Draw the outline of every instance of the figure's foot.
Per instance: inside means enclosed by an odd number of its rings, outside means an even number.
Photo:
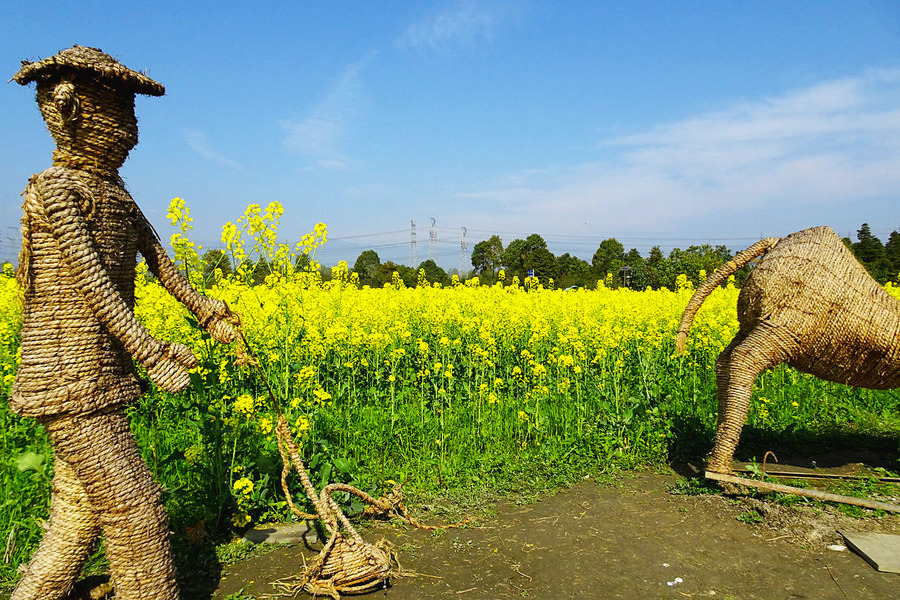
[[[706,470],[708,472],[724,475],[733,475],[732,463],[730,459],[726,461],[711,459],[710,460],[707,465]]]
[[[710,461],[706,470],[706,478],[714,482],[725,496],[741,495],[746,492],[743,487],[735,483],[724,481],[712,477],[709,475],[733,475],[733,471],[731,467],[731,461],[728,461],[727,465],[720,462],[716,462]]]

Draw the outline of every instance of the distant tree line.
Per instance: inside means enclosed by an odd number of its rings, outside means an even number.
[[[545,286],[552,282],[556,288],[581,287],[595,287],[600,280],[610,287],[625,286],[636,289],[674,287],[677,276],[683,274],[696,283],[700,278],[702,270],[709,274],[732,256],[726,246],[692,246],[684,250],[675,247],[667,258],[658,246],[654,246],[646,258],[633,248],[626,252],[623,244],[614,238],[603,239],[593,255],[590,263],[568,253],[556,256],[548,250],[545,240],[535,233],[524,239],[515,239],[504,248],[501,239],[496,235],[475,245],[472,255],[473,272],[487,283],[495,283],[502,268],[507,279],[518,277],[520,281],[529,276],[537,277]]]
[[[431,259],[422,262],[415,268],[405,265],[398,264],[391,261],[381,263],[378,254],[373,250],[365,250],[357,258],[352,268],[359,278],[360,285],[368,285],[372,287],[381,287],[393,281],[394,273],[400,278],[407,287],[413,287],[417,285],[420,269],[424,272],[425,277],[430,284],[439,283],[444,286],[451,282],[451,276]]]
[[[471,259],[475,274],[490,283],[496,281],[500,269],[504,269],[507,277],[517,276],[521,279],[532,273],[546,285],[552,279],[555,286],[561,288],[573,286],[593,287],[602,279],[607,286],[617,287],[625,286],[635,289],[675,288],[677,276],[683,274],[696,285],[704,273],[709,275],[734,255],[725,245],[693,245],[685,249],[673,248],[666,257],[659,246],[654,246],[646,257],[633,248],[626,252],[623,245],[613,237],[602,240],[593,255],[590,263],[567,253],[557,257],[551,253],[542,237],[535,233],[524,239],[513,240],[504,248],[501,239],[496,235],[475,245]],[[883,284],[891,280],[897,280],[900,273],[900,232],[893,231],[884,245],[873,233],[865,222],[857,232],[857,242],[844,238],[844,243],[875,279]],[[739,286],[750,273],[750,267],[745,267],[736,273],[735,280]]]
[[[857,241],[853,242],[847,237],[843,238],[843,242],[852,252],[857,259],[862,263],[873,278],[883,284],[889,281],[897,281],[900,274],[900,231],[892,231],[886,243],[882,243],[880,239],[872,234],[870,226],[864,222],[857,232]]]
[[[685,249],[673,248],[666,257],[659,246],[654,246],[646,257],[633,248],[626,252],[624,246],[613,237],[602,240],[589,262],[566,253],[558,257],[548,250],[545,240],[536,232],[524,239],[515,239],[504,248],[501,238],[496,235],[475,245],[471,257],[474,273],[487,283],[495,283],[502,268],[507,278],[517,277],[521,280],[531,273],[547,286],[552,278],[555,287],[594,287],[602,279],[606,285],[614,287],[626,286],[635,289],[675,288],[677,276],[683,274],[696,285],[704,273],[709,275],[734,255],[725,245],[693,245]],[[844,238],[844,243],[874,278],[882,284],[897,279],[900,274],[900,232],[893,231],[885,244],[873,234],[869,225],[865,222],[857,232],[857,242]],[[736,273],[735,280],[739,286],[750,273],[750,267],[745,267]]]
[[[472,274],[478,276],[483,284],[497,283],[502,269],[507,283],[517,276],[520,282],[532,273],[545,286],[552,284],[557,288],[582,287],[594,288],[601,279],[607,286],[637,289],[676,288],[676,277],[683,274],[696,285],[702,277],[701,273],[710,274],[734,255],[725,245],[692,245],[686,249],[674,248],[667,256],[655,245],[646,257],[633,248],[626,252],[623,245],[612,237],[601,241],[589,262],[567,253],[557,256],[548,250],[545,240],[536,232],[523,239],[515,239],[505,246],[497,234],[476,244],[471,254]],[[880,284],[900,279],[900,232],[892,231],[885,244],[872,233],[870,225],[863,222],[853,242],[849,237],[842,238],[845,245]],[[429,283],[450,284],[451,275],[430,259],[422,262],[415,268],[390,261],[382,263],[377,253],[372,249],[361,252],[352,267],[362,285],[380,287],[393,281],[395,272],[408,288],[417,285],[420,269]],[[216,268],[224,275],[232,273],[233,267],[226,253],[218,248],[206,251],[201,260],[204,281],[210,286],[215,280]],[[260,285],[271,272],[271,267],[264,257],[246,266],[252,282]],[[750,268],[746,267],[734,276],[739,286],[749,274]],[[309,256],[301,255],[295,266],[299,270],[305,267]],[[324,281],[331,277],[330,269],[324,267],[321,272]],[[6,271],[11,272],[13,265],[3,264]],[[470,274],[462,273],[458,276],[464,280]]]

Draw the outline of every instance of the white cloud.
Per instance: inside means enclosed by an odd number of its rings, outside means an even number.
[[[282,120],[280,124],[287,134],[282,145],[287,151],[314,159],[319,166],[328,169],[344,169],[349,167],[351,160],[343,154],[342,144],[359,112],[362,84],[361,74],[374,55],[370,53],[361,60],[353,63],[346,67],[322,101],[308,112],[306,117],[298,121]]]
[[[518,12],[517,2],[480,2],[473,0],[459,0],[450,7],[432,16],[423,19],[407,27],[397,40],[397,45],[404,49],[440,49],[456,46],[472,47],[480,43],[492,41],[498,30],[509,22]]]
[[[225,157],[215,150],[204,133],[198,130],[189,130],[185,132],[185,139],[190,148],[206,159],[210,160],[230,168],[243,171],[245,167],[236,161]]]
[[[829,206],[900,196],[900,70],[870,70],[857,77],[830,81],[771,98],[737,103],[725,109],[657,126],[646,131],[603,141],[600,147],[607,160],[503,176],[490,188],[466,196],[486,200],[530,223],[543,223],[548,230],[566,231],[571,223],[602,223],[604,230],[627,229],[649,231],[673,230],[681,222],[707,215],[739,214],[743,210],[808,212],[817,225],[826,221]]]

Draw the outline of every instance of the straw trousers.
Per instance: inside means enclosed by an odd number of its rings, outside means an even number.
[[[161,489],[155,482],[140,453],[122,406],[118,406],[83,415],[60,415],[39,418],[51,437],[56,455],[49,523],[49,528],[10,600],[56,600],[65,598],[101,535],[104,537],[117,600],[176,600],[178,596],[169,537],[169,527],[161,500]]]

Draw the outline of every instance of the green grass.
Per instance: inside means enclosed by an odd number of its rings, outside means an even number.
[[[500,403],[488,404],[476,393],[477,374],[458,377],[439,388],[432,385],[394,385],[362,372],[330,371],[329,389],[336,390],[331,404],[304,407],[311,424],[300,440],[315,483],[345,481],[377,495],[395,482],[406,482],[406,494],[417,499],[438,494],[464,496],[469,489],[491,494],[534,493],[572,482],[586,475],[702,458],[712,447],[715,423],[714,356],[669,358],[670,348],[653,353],[626,346],[618,368],[598,365],[564,393],[552,387],[544,391],[525,385],[506,391]],[[235,371],[226,383],[220,380],[211,357],[205,357],[210,370],[187,391],[176,395],[151,392],[130,410],[134,433],[150,468],[163,486],[181,571],[211,572],[230,559],[217,550],[241,530],[231,522],[236,515],[248,514],[254,522],[290,519],[279,485],[281,465],[273,434],[265,435],[259,421],[270,414],[262,406],[252,419],[238,418],[224,397],[248,393],[262,397],[261,382],[249,373]],[[878,449],[896,453],[900,436],[900,394],[849,388],[827,383],[781,367],[760,377],[738,458],[763,455],[766,450],[817,453],[825,446]],[[0,594],[17,580],[17,567],[29,558],[41,536],[41,520],[47,516],[53,453],[40,426],[11,414],[3,403],[0,407],[0,485],[5,503],[0,515],[0,545],[13,538],[6,561],[0,564]],[[243,476],[255,482],[250,494],[236,493],[231,484]],[[684,483],[679,493],[700,493],[695,484]],[[188,539],[191,531],[205,536],[199,547]],[[283,368],[293,377],[292,365],[269,365],[274,373]],[[292,481],[295,500],[304,499],[298,484]],[[348,511],[357,512],[363,507],[345,500]],[[865,495],[879,491],[873,487],[856,490]]]

